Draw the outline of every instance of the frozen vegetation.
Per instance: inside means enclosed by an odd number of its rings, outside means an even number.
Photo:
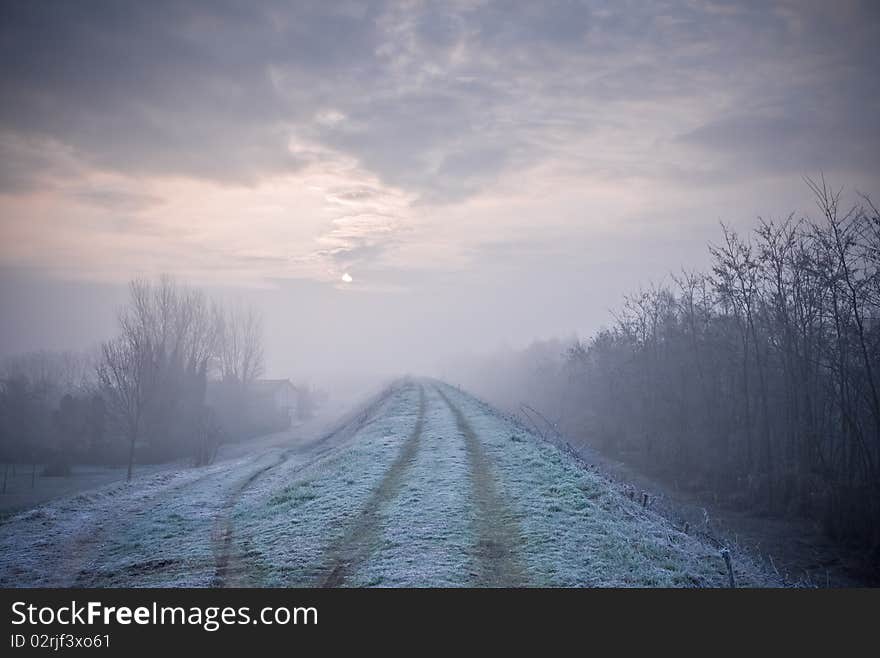
[[[498,413],[486,404],[449,386],[442,388],[460,406],[496,464],[498,481],[519,522],[521,539],[518,549],[526,563],[531,584],[539,586],[726,586],[728,579],[725,564],[717,550],[675,528],[664,518],[625,496],[623,491],[598,473],[585,469],[569,456]],[[739,584],[755,586],[773,584],[763,570],[746,556],[737,556],[736,574]]]
[[[0,526],[0,583],[4,586],[39,586],[48,587],[81,586],[195,585],[204,583],[205,571],[213,566],[207,529],[212,512],[216,511],[217,493],[231,477],[250,468],[260,455],[235,460],[200,469],[181,469],[135,478],[132,482],[111,485],[52,502],[14,516]]]
[[[367,419],[351,442],[306,466],[288,462],[257,483],[245,493],[234,513],[238,551],[250,564],[246,573],[239,576],[249,584],[260,586],[305,586],[320,581],[330,550],[343,540],[348,527],[356,518],[393,460],[400,444],[416,423],[418,391],[410,386],[397,391]]]
[[[188,468],[137,477],[132,483],[107,486],[43,505],[9,518],[0,528],[0,584],[7,586],[458,586],[481,585],[578,586],[727,586],[727,571],[718,550],[674,527],[668,520],[627,497],[621,488],[473,397],[437,381],[403,381],[334,433],[317,442],[276,441],[258,447],[250,454],[197,469]],[[745,555],[733,555],[737,582],[743,585],[779,585]]]
[[[383,517],[381,540],[374,556],[358,575],[358,584],[386,586],[459,586],[468,584],[468,576],[474,569],[472,554],[473,535],[470,531],[473,523],[473,509],[469,495],[467,456],[462,442],[458,439],[456,425],[434,389],[426,386],[427,409],[420,450],[411,468],[410,475],[402,491],[389,505]]]

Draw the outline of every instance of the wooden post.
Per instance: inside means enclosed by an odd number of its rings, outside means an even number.
[[[727,569],[729,580],[729,588],[736,588],[736,585],[732,566],[732,562],[730,552],[727,548],[721,550],[721,555],[725,562]]]

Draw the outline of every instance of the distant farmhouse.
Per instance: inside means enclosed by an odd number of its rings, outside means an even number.
[[[264,418],[273,425],[288,428],[297,415],[298,390],[289,379],[261,379],[251,383],[248,390],[248,396],[249,412],[257,418]]]

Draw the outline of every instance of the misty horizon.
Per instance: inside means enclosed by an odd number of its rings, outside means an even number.
[[[710,2],[617,12],[610,6],[564,3],[550,9],[462,3],[444,9],[381,3],[323,6],[266,4],[245,16],[230,7],[71,5],[62,13],[40,4],[6,3],[0,30],[4,60],[0,122],[0,231],[0,354],[41,349],[89,349],[111,335],[128,279],[167,274],[223,297],[253,302],[266,315],[267,371],[276,376],[310,376],[335,371],[435,373],[451,355],[524,347],[533,340],[591,335],[609,322],[624,295],[685,269],[706,269],[706,244],[719,239],[721,222],[748,233],[759,217],[780,219],[814,212],[803,177],[822,174],[851,193],[872,193],[880,176],[876,75],[878,16],[868,3],[725,5]]]

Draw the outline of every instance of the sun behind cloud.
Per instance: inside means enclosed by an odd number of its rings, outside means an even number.
[[[341,281],[345,283],[351,283],[353,282],[353,278],[348,272],[344,272],[341,277]]]

